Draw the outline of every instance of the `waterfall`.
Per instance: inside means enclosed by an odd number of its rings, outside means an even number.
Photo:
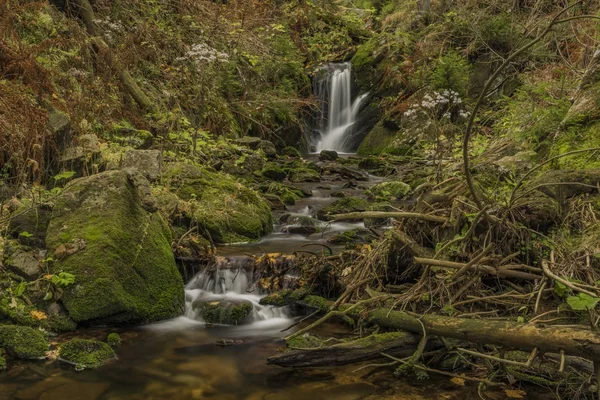
[[[340,152],[347,152],[350,150],[346,142],[346,134],[355,122],[360,107],[368,94],[359,95],[353,102],[351,92],[352,72],[350,63],[343,63],[341,64],[330,64],[324,67],[321,78],[315,79],[314,90],[315,94],[319,99],[321,106],[321,117],[319,129],[321,137],[316,146],[317,153],[323,150],[334,150]]]
[[[239,304],[244,303],[252,305],[252,311],[249,317],[245,319],[244,323],[255,323],[270,320],[281,320],[287,318],[289,310],[285,307],[262,306],[259,302],[264,295],[257,284],[252,268],[249,268],[248,257],[230,257],[221,259],[211,268],[198,273],[185,287],[185,317],[192,320],[204,322],[198,310],[197,302],[206,303]]]

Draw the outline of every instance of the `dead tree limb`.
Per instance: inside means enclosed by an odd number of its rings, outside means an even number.
[[[447,219],[443,217],[427,214],[408,212],[385,212],[370,211],[366,212],[358,212],[343,214],[334,215],[331,219],[332,221],[353,220],[369,218],[386,218],[409,219],[415,219],[439,223],[446,223]]]

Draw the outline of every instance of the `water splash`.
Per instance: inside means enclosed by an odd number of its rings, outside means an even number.
[[[317,80],[314,89],[315,93],[318,97],[322,105],[322,118],[320,124],[321,139],[316,146],[317,152],[324,150],[334,150],[340,152],[347,152],[346,135],[352,125],[356,122],[356,118],[362,104],[366,98],[367,94],[360,95],[352,102],[351,87],[352,72],[350,63],[343,63],[341,64],[330,64],[325,67],[326,71],[323,79]]]
[[[212,269],[198,273],[185,287],[185,317],[191,320],[202,321],[192,304],[197,301],[208,302],[246,302],[252,305],[251,319],[253,323],[274,319],[279,321],[283,319],[288,320],[289,310],[285,307],[263,306],[259,302],[265,295],[260,290],[249,262],[249,257],[222,258]]]

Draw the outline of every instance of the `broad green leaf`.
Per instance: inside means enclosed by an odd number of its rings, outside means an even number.
[[[567,298],[567,302],[573,311],[583,311],[595,308],[597,304],[600,300],[600,298],[590,296],[581,292],[578,296],[570,296]]]

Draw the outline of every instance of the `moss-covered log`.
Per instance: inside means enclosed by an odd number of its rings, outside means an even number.
[[[453,338],[475,343],[488,344],[493,344],[526,351],[530,351],[536,348],[541,352],[558,353],[562,350],[567,355],[576,356],[595,361],[600,361],[600,334],[587,329],[564,327],[541,327],[536,325],[505,321],[492,321],[456,318],[436,315],[426,315],[418,319],[404,312],[394,311],[387,309],[376,309],[369,312],[367,316],[368,321],[382,327],[416,333],[421,333],[424,326],[428,335]]]
[[[343,214],[339,214],[331,217],[330,219],[334,221],[351,220],[355,220],[369,218],[386,218],[409,219],[414,219],[442,223],[448,222],[446,218],[433,215],[408,212],[388,212],[368,211],[366,212],[355,212]]]
[[[375,334],[355,340],[318,348],[306,349],[296,349],[268,358],[268,363],[284,367],[312,367],[342,365],[369,360],[380,358],[382,352],[399,357],[411,356],[419,342],[419,335],[403,332],[391,332],[382,334]],[[291,341],[290,346],[295,349],[294,341],[304,338],[300,337]]]

